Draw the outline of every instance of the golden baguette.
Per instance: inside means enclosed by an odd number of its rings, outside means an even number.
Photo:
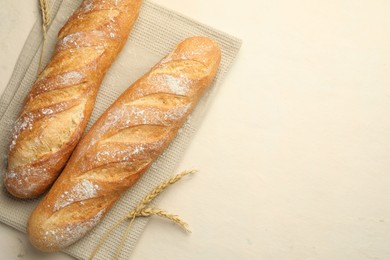
[[[12,195],[19,198],[34,198],[46,191],[55,180],[61,171],[84,131],[92,111],[100,84],[106,72],[124,45],[131,29],[138,15],[142,0],[85,0],[69,19],[59,33],[54,53],[50,61],[33,86],[25,101],[25,105],[15,125],[8,157],[8,170],[5,176],[5,186]]]
[[[193,37],[185,40],[178,45],[175,50],[163,59],[146,74],[125,91],[104,113],[81,140],[71,157],[66,167],[45,198],[41,201],[33,212],[28,223],[28,232],[30,240],[34,246],[43,251],[56,251],[68,246],[78,240],[99,223],[108,211],[126,190],[133,185],[163,151],[173,139],[189,114],[213,80],[220,62],[221,55],[218,45],[207,37]]]

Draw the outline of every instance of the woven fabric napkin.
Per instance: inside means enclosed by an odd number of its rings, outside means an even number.
[[[149,1],[144,1],[140,15],[125,47],[107,74],[101,87],[93,113],[89,122],[88,129],[111,103],[129,86],[138,78],[146,72],[179,42],[187,37],[201,35],[211,37],[219,43],[222,51],[222,60],[218,73],[211,89],[203,98],[169,147],[152,166],[150,170],[128,191],[107,215],[105,219],[91,232],[87,236],[63,251],[79,259],[87,259],[103,234],[110,227],[132,209],[153,187],[174,174],[174,170],[206,110],[209,103],[235,58],[241,45],[241,40],[192,20]],[[0,151],[1,157],[0,173],[2,178],[6,170],[7,153],[12,129],[25,98],[36,78],[42,38],[40,19],[38,19],[31,32],[20,55],[9,83],[0,99]],[[26,224],[29,216],[39,200],[17,200],[7,194],[1,180],[0,199],[0,221],[26,233]],[[48,32],[44,60],[45,65],[49,60],[56,40],[57,33],[72,13],[80,4],[81,0],[66,1],[60,0],[52,0],[50,4],[51,14],[53,21]],[[121,259],[129,259],[131,252],[147,223],[148,218],[138,218],[135,222],[120,255]],[[103,245],[95,259],[112,259],[119,244],[126,225],[126,223],[117,229]]]

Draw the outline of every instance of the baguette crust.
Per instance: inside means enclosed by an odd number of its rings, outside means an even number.
[[[124,45],[139,12],[141,0],[85,0],[60,31],[52,58],[33,86],[25,101],[25,105],[15,125],[8,158],[8,170],[4,180],[6,189],[14,196],[20,198],[34,198],[46,191],[55,180],[67,161],[85,129],[93,108],[97,93],[104,75]]]
[[[185,40],[177,46],[175,50],[167,56],[123,93],[105,112],[82,139],[72,155],[66,167],[50,191],[33,212],[28,223],[28,232],[30,240],[34,246],[43,251],[55,251],[60,250],[77,241],[101,221],[107,212],[127,189],[133,185],[170,143],[183,123],[215,76],[220,60],[220,50],[217,44],[208,38],[202,37],[193,37]]]

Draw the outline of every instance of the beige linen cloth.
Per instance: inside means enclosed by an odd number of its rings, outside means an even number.
[[[117,221],[127,213],[155,186],[175,173],[175,168],[205,112],[209,103],[235,58],[241,45],[240,40],[159,6],[149,1],[144,1],[140,16],[125,47],[103,81],[88,127],[92,125],[102,112],[133,82],[147,71],[164,56],[179,42],[187,37],[202,35],[211,37],[219,43],[222,50],[222,60],[218,73],[211,89],[203,98],[196,109],[189,118],[173,142],[158,160],[153,164],[151,168],[121,199],[98,226],[83,239],[66,249],[65,252],[79,259],[87,259],[103,234]],[[0,100],[0,145],[1,163],[0,167],[1,179],[6,170],[7,153],[12,128],[20,110],[24,99],[35,80],[36,76],[42,39],[40,20],[37,20],[28,38],[16,64],[12,77]],[[34,200],[26,201],[14,199],[7,194],[1,180],[0,199],[0,221],[17,229],[25,232],[28,218],[38,201]],[[56,35],[73,11],[80,4],[81,0],[64,1],[60,0],[52,0],[50,4],[51,14],[53,21],[48,32],[44,61],[45,65],[50,58],[56,39]],[[131,252],[147,223],[149,218],[138,218],[135,222],[120,255],[120,259],[129,259]],[[124,222],[109,238],[100,250],[95,259],[112,259],[126,227]],[[206,165],[198,167],[207,170]]]

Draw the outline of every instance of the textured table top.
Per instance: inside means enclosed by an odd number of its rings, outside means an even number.
[[[146,229],[133,255],[133,259],[356,259],[388,259],[390,238],[390,122],[388,114],[390,110],[390,31],[389,1],[319,1],[289,1],[285,0],[265,1],[246,0],[239,2],[216,0],[181,1],[177,0],[163,0],[158,3],[194,19],[241,38],[244,42],[237,60],[218,93],[199,130],[178,169],[199,168],[200,173],[176,185],[162,195],[159,207],[178,214],[189,223],[193,232],[189,236],[164,220],[153,218]],[[0,12],[0,93],[5,88],[26,38],[39,14],[36,1],[4,0]],[[0,223],[0,259],[15,259],[20,252],[26,236]],[[72,259],[62,253],[46,259]]]

